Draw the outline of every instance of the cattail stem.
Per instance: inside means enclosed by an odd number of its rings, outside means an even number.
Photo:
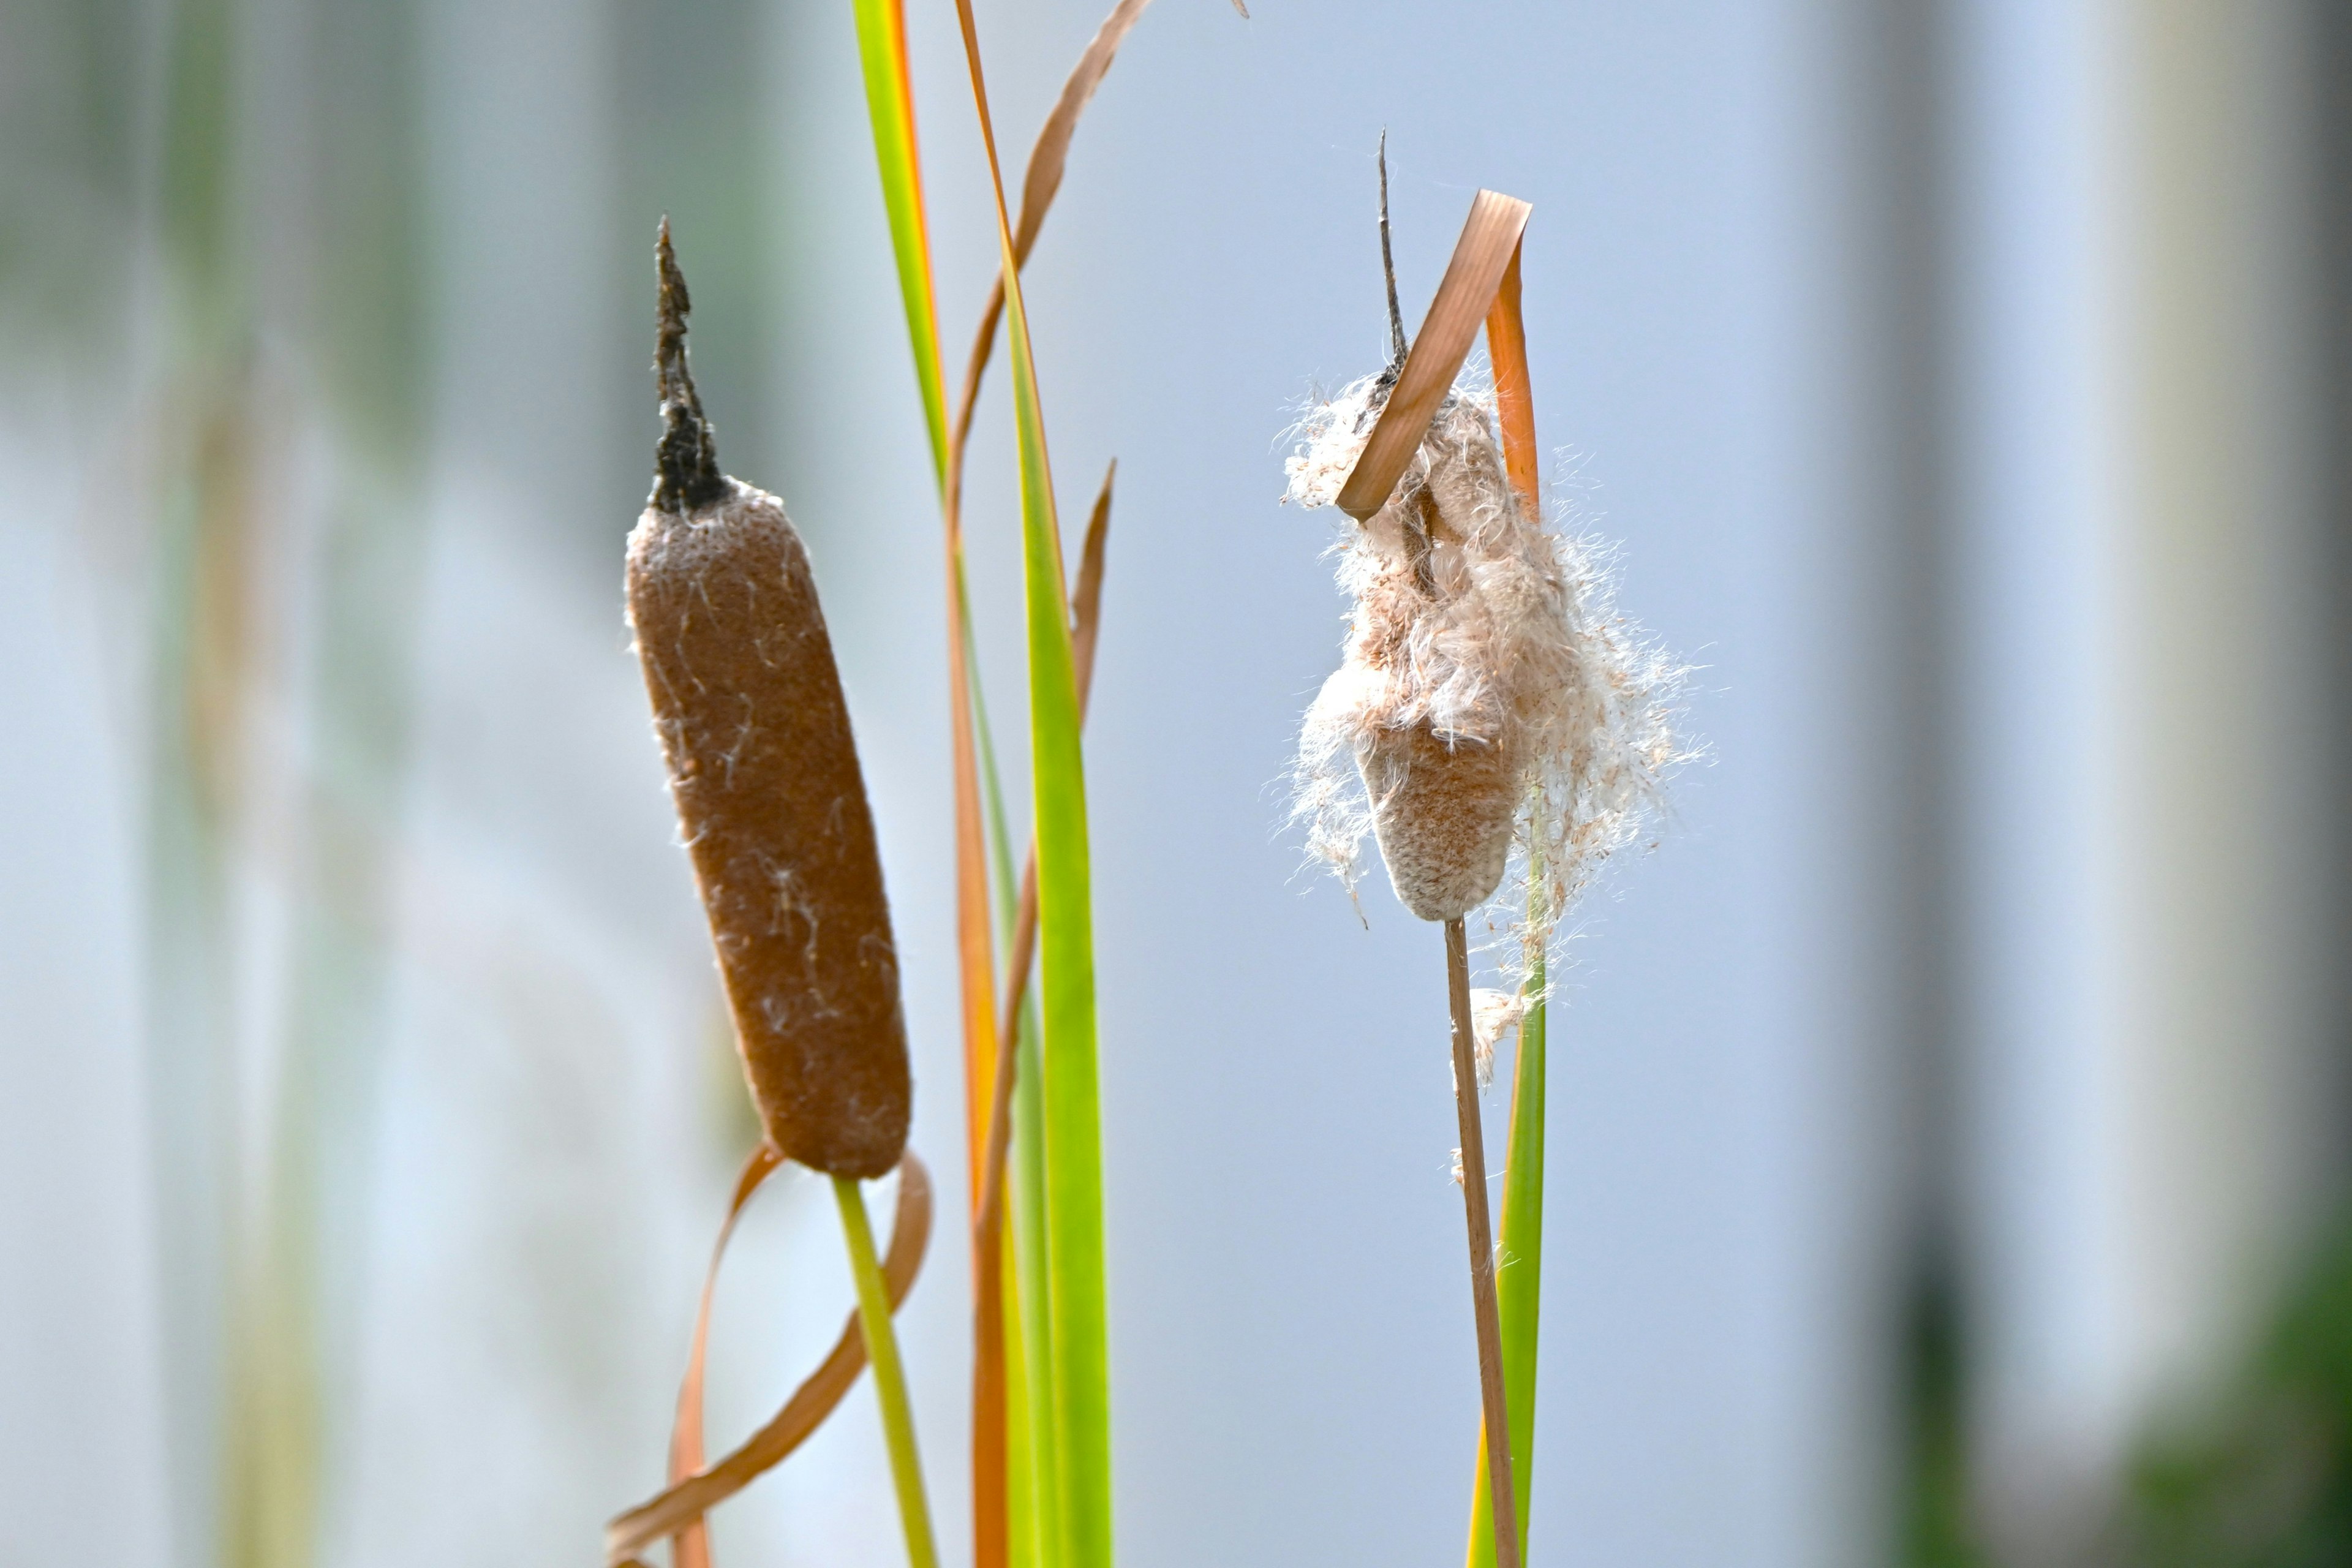
[[[858,1181],[836,1174],[832,1180],[841,1216],[857,1295],[860,1325],[876,1383],[892,1472],[911,1568],[937,1568],[937,1556],[912,1420],[886,1284],[877,1258]]]
[[[1501,1337],[1495,1274],[1495,1249],[1489,1209],[1477,1088],[1465,931],[1462,918],[1444,921],[1454,1068],[1460,1128],[1463,1191],[1465,1198],[1485,1430],[1490,1433],[1508,1434]],[[1491,1447],[1487,1474],[1494,1521],[1497,1568],[1518,1568],[1518,1539],[1509,1443],[1506,1441]]]

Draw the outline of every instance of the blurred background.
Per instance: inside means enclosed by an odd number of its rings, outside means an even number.
[[[1029,274],[1042,382],[1066,517],[1119,461],[1089,761],[1098,904],[1121,1552],[1130,1566],[1451,1561],[1467,1521],[1476,1417],[1436,941],[1370,878],[1362,906],[1301,868],[1278,784],[1301,710],[1338,655],[1326,517],[1277,508],[1285,431],[1305,394],[1375,367],[1382,348],[1372,151],[1387,128],[1407,318],[1423,308],[1476,186],[1531,198],[1526,293],[1539,431],[1575,523],[1622,542],[1623,607],[1701,665],[1687,721],[1707,745],[1657,840],[1583,909],[1553,1029],[1548,1256],[1531,1561],[1577,1567],[2352,1563],[2352,1272],[2346,787],[2352,779],[2352,11],[2330,0],[1783,0],[1417,7],[1364,0],[1159,0],[1103,84]],[[906,963],[923,1149],[961,1213],[940,529],[845,5],[806,0],[5,0],[0,33],[0,1561],[184,1567],[594,1563],[603,1519],[656,1489],[698,1275],[751,1122],[619,609],[620,546],[650,480],[651,234],[667,212],[696,294],[695,363],[728,468],[785,496],[815,553],[874,794]],[[753,1205],[717,1300],[710,1436],[734,1442],[813,1364],[851,1300],[822,1190],[783,1180]],[[714,1519],[722,1563],[898,1562],[877,1426],[863,1386],[812,1445]],[[950,366],[993,275],[992,217],[947,0],[908,16]],[[947,1225],[904,1320],[937,1515],[965,1538],[966,1259]],[[1011,437],[999,380],[975,435],[970,526],[987,690],[1008,764],[1022,756]],[[980,5],[1000,132],[1016,163],[1106,5]]]

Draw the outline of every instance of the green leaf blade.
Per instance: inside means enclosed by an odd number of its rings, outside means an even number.
[[[1022,488],[1024,575],[1030,676],[1033,784],[1039,883],[1045,1222],[1062,1556],[1068,1568],[1108,1568],[1113,1553],[1106,1272],[1089,843],[1079,713],[1059,534],[1025,314],[1017,287],[1008,291],[1008,321]]]
[[[898,281],[925,413],[936,483],[944,488],[948,450],[943,385],[917,138],[904,45],[902,14],[894,0],[852,0],[863,76]]]

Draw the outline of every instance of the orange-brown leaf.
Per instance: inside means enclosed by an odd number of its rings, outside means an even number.
[[[726,1457],[611,1521],[606,1531],[607,1563],[614,1568],[631,1562],[640,1549],[665,1536],[674,1534],[785,1458],[814,1433],[852,1387],[866,1363],[866,1346],[854,1311],[827,1357],[766,1426]],[[928,1247],[933,1207],[929,1173],[910,1149],[902,1156],[896,1216],[883,1269],[893,1310],[902,1304],[916,1279]]]
[[[1150,0],[1119,0],[1080,56],[1035,142],[1024,177],[1020,214],[1013,228],[1015,266],[1025,266],[1066,172],[1068,152],[1077,123],[1121,45]],[[960,505],[963,453],[982,376],[989,360],[1004,304],[1002,272],[992,282],[971,353],[952,427],[948,489],[953,505]]]
[[[1515,255],[1531,208],[1528,203],[1488,190],[1478,191],[1445,274],[1395,384],[1337,502],[1343,510],[1361,522],[1378,513],[1421,442],[1442,400],[1452,386]]]
[[[1523,246],[1515,245],[1486,321],[1507,478],[1526,516],[1534,521],[1541,517],[1536,436],[1532,410],[1532,396],[1521,303],[1521,268]]]
[[[669,1479],[674,1485],[700,1470],[704,1464],[704,1386],[709,1320],[718,1274],[737,1221],[753,1194],[782,1162],[772,1144],[762,1142],[746,1160],[712,1251],[699,1299],[687,1370],[681,1386],[671,1443]],[[708,1530],[698,1514],[673,1536],[673,1568],[710,1568]]]

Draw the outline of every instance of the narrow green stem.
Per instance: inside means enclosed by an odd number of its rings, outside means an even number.
[[[1526,1562],[1536,1403],[1542,1237],[1548,1014],[1544,934],[1549,929],[1544,867],[1539,851],[1530,867],[1529,941],[1522,994],[1528,1005],[1519,1030],[1501,1224],[1502,1256],[1496,1279],[1520,1561]],[[1486,1506],[1486,1436],[1482,1428],[1472,1512],[1467,1568],[1493,1568],[1495,1559],[1492,1516]]]
[[[911,1415],[887,1291],[858,1183],[853,1177],[833,1176],[856,1289],[860,1323],[875,1380],[898,1500],[912,1568],[937,1568],[938,1562]]]

